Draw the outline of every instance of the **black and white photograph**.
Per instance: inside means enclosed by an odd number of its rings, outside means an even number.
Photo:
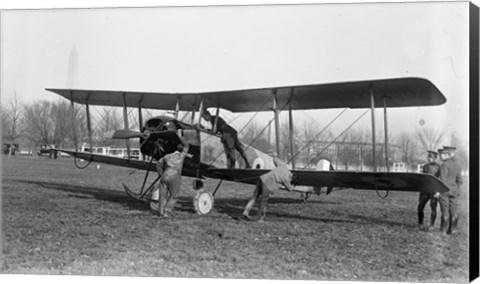
[[[479,219],[472,220],[472,200],[478,200],[478,188],[470,189],[470,170],[474,185],[478,186],[478,160],[472,165],[472,130],[471,98],[478,95],[478,79],[471,75],[472,9],[479,9],[468,1],[268,3],[164,2],[142,5],[132,1],[127,5],[7,8],[0,11],[1,173],[1,252],[0,275],[21,276],[75,276],[154,281],[294,280],[372,282],[468,283],[473,280],[471,252],[472,246],[478,250],[478,233],[471,235]],[[471,94],[472,79],[477,81],[477,94]]]

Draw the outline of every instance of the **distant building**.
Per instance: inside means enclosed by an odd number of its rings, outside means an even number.
[[[139,148],[130,148],[130,155],[129,157],[127,148],[121,148],[101,147],[93,147],[92,149],[92,153],[95,154],[110,156],[122,158],[140,159],[141,155],[140,150]],[[86,152],[90,152],[90,147],[89,149],[88,145],[84,145],[81,147],[81,151]]]
[[[372,170],[373,160],[372,150],[373,146],[371,143],[364,142],[344,141],[315,141],[311,143],[309,159],[312,166],[317,163],[320,159],[325,158],[330,160],[336,169],[361,170]],[[406,166],[401,164],[401,147],[395,144],[388,143],[388,158],[390,171],[407,171]],[[386,171],[385,162],[384,143],[376,143],[377,163],[377,171]],[[346,165],[347,160],[350,162]]]

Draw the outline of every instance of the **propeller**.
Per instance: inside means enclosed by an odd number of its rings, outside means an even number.
[[[141,143],[140,148],[148,141],[156,143],[152,147],[147,147],[146,151],[150,149],[150,160],[144,178],[142,185],[138,193],[133,191],[125,184],[123,184],[124,188],[128,195],[138,200],[144,200],[145,196],[152,190],[161,177],[159,175],[147,188],[146,186],[151,167],[154,161],[157,151],[165,152],[162,146],[170,148],[172,145],[176,147],[175,143],[178,143],[178,136],[181,135],[186,139],[189,144],[194,145],[199,145],[199,140],[197,130],[191,129],[186,129],[182,130],[168,130],[155,131],[145,130],[142,132],[130,130],[118,130],[113,133],[112,139],[121,139],[142,138],[145,140]],[[178,131],[183,132],[178,135]],[[173,140],[173,144],[168,142]]]
[[[151,133],[147,130],[143,132],[142,132],[131,130],[116,130],[112,135],[112,139],[125,139],[138,138],[142,138],[147,139]]]

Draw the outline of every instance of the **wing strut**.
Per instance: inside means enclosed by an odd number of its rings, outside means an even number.
[[[388,147],[388,127],[387,114],[386,97],[383,98],[384,106],[384,123],[385,141],[385,163],[387,172],[390,172],[389,164]]]
[[[377,172],[376,160],[376,139],[375,134],[376,136],[375,125],[375,107],[374,96],[373,87],[371,87],[370,90],[371,110],[372,131],[372,145],[373,165],[373,171],[376,172]]]
[[[177,121],[178,120],[178,116],[180,108],[180,97],[178,96],[177,95],[176,102],[174,117]]]
[[[91,123],[90,110],[88,98],[87,97],[86,106],[87,126],[89,143],[89,149],[90,153],[93,153],[93,143],[92,134]]]
[[[125,130],[129,130],[128,116],[127,111],[126,94],[127,93],[123,93],[123,106],[124,124],[124,128]],[[130,143],[129,139],[124,140],[126,141],[127,155],[128,159],[130,159]]]
[[[75,117],[74,106],[73,95],[73,91],[70,91],[71,105],[71,113],[72,127],[74,142],[75,146],[75,150],[78,152],[77,134],[76,132],[75,125]]]
[[[291,161],[292,165],[292,169],[295,170],[295,161],[293,139],[294,133],[293,122],[292,107],[292,103],[291,103],[293,98],[294,90],[295,89],[291,88],[290,100],[288,104],[289,104],[289,138]]]
[[[218,121],[219,113],[220,108],[217,105],[216,111],[215,118],[212,130],[212,133],[215,134],[217,133],[217,125]]]
[[[139,127],[139,131],[142,131],[143,123],[143,118],[142,109],[141,105],[139,105],[138,110]]]
[[[139,102],[138,111],[139,127],[139,131],[142,132],[143,124],[143,116],[141,102]],[[146,160],[145,159],[145,154],[144,154],[140,151],[139,150],[139,155],[138,159]]]
[[[275,88],[273,91],[273,108],[275,120],[275,135],[276,149],[278,158],[283,159],[281,158],[280,143],[280,139],[279,120],[279,113],[278,104],[277,91]]]
[[[200,137],[200,125],[202,117],[204,110],[204,98],[205,97],[201,96],[201,99],[198,112],[198,122],[195,127],[196,129],[197,137]],[[203,186],[203,182],[201,179],[201,174],[200,170],[201,166],[201,160],[199,156],[197,166],[196,173],[195,188],[197,185],[201,185],[202,188]],[[199,145],[200,147],[201,149],[201,145]]]
[[[192,124],[194,124],[195,114],[195,108],[197,103],[198,95],[195,95],[195,100],[193,105],[192,106],[191,122],[190,124],[194,125]]]

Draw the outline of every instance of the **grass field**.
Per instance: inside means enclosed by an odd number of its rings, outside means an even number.
[[[464,187],[464,193],[461,198],[459,230],[450,236],[438,233],[439,221],[437,217],[436,231],[429,231],[416,225],[418,193],[391,192],[386,199],[380,199],[374,191],[343,190],[329,195],[313,196],[306,205],[296,193],[280,192],[275,194],[269,202],[266,223],[239,221],[242,210],[253,191],[253,186],[224,182],[215,199],[215,211],[206,216],[199,216],[194,213],[191,201],[194,192],[191,188],[191,179],[183,178],[182,197],[171,221],[152,216],[146,204],[130,200],[121,188],[122,181],[137,188],[144,173],[122,168],[93,164],[83,171],[75,168],[70,157],[57,160],[27,157],[2,157],[2,260],[0,272],[12,274],[54,274],[232,278],[373,281],[467,282],[469,261],[468,206],[468,181]],[[207,181],[206,186],[211,188],[216,185],[216,181]],[[426,220],[430,213],[427,205]]]

